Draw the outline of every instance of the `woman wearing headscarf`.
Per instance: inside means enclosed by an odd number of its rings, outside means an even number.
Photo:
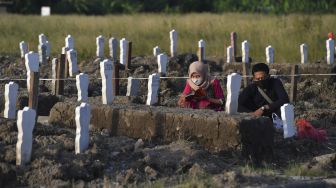
[[[179,106],[184,108],[203,109],[213,109],[217,111],[223,111],[224,97],[223,91],[218,80],[210,76],[209,77],[208,65],[201,62],[197,61],[190,64],[188,74],[189,78],[187,80],[185,88],[178,102]]]

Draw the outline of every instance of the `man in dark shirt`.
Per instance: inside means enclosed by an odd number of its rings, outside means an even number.
[[[269,73],[269,69],[267,65],[263,63],[259,63],[252,66],[253,83],[249,85],[240,93],[238,101],[238,112],[246,112],[251,113],[255,116],[259,117],[260,116],[266,116],[271,117],[273,112],[280,116],[280,107],[284,104],[289,102],[289,98],[283,86],[282,82],[278,79],[274,78],[270,78]],[[264,97],[262,93],[262,92],[264,92]]]

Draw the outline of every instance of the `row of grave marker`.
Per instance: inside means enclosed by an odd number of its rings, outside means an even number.
[[[17,116],[17,121],[18,135],[16,147],[16,165],[24,165],[30,162],[31,158],[33,138],[33,130],[36,123],[36,119],[37,115],[35,110],[29,107],[24,107],[23,109],[18,111]],[[89,104],[82,102],[80,106],[76,107],[75,112],[76,131],[75,144],[75,153],[77,154],[82,153],[88,148],[89,144],[89,127],[91,116],[91,108]]]
[[[122,38],[119,43],[120,43],[120,51],[119,60],[120,64],[125,65],[128,70],[130,66],[132,46],[132,42],[128,41],[124,38]],[[38,51],[39,53],[40,63],[44,63],[47,61],[47,57],[50,57],[51,49],[51,45],[44,34],[39,34],[39,40]],[[235,58],[237,54],[237,36],[236,32],[231,32],[231,45],[227,47],[226,52],[227,57],[226,62],[229,63],[235,62]],[[326,42],[326,46],[327,54],[326,58],[327,60],[327,64],[334,64],[334,57],[336,49],[333,39],[329,38]],[[104,57],[104,51],[105,41],[104,37],[101,35],[96,38],[96,57],[103,59]],[[170,33],[170,43],[171,57],[175,57],[177,54],[177,33],[174,29]],[[118,40],[113,37],[109,39],[110,56],[112,60],[117,60],[117,56]],[[242,63],[249,63],[249,44],[246,40],[242,42]],[[300,44],[301,62],[303,64],[308,63],[308,44]],[[274,63],[274,57],[275,51],[273,47],[270,45],[265,48],[266,58],[266,62],[270,64]],[[67,51],[74,49],[74,40],[72,36],[68,35],[65,39],[65,46],[62,51],[62,53],[67,53]],[[205,60],[205,42],[202,38],[198,43],[198,56],[200,61]],[[24,41],[20,42],[21,55],[22,59],[27,52],[28,54],[28,45]],[[156,56],[163,54],[158,46],[153,48],[153,55]],[[75,66],[74,69],[75,72]]]
[[[23,110],[19,110],[18,113],[17,125],[18,129],[18,137],[16,147],[16,165],[24,165],[30,162],[31,158],[33,138],[33,130],[35,126],[36,115],[36,111],[33,109],[26,106]],[[75,112],[76,131],[75,144],[75,153],[77,154],[85,152],[89,145],[89,127],[91,116],[91,106],[86,103],[81,103],[81,105],[76,107]],[[241,77],[239,74],[233,73],[228,78],[229,82],[236,82],[236,84],[227,85],[228,92],[227,101],[225,106],[228,113],[233,113],[237,111],[238,95],[240,87]],[[290,104],[286,104],[281,107],[281,115],[283,124],[284,138],[288,138],[294,136],[296,132],[294,120],[294,106]],[[158,75],[151,75],[153,79],[159,79],[159,77],[155,78]]]
[[[50,44],[41,34],[39,37],[39,54],[32,52],[28,52],[28,46],[24,43],[20,43],[21,55],[25,57],[25,63],[27,70],[27,88],[29,92],[29,107],[25,107],[23,110],[19,110],[17,115],[18,137],[16,152],[16,160],[17,165],[22,165],[29,162],[31,157],[32,141],[32,132],[35,125],[36,115],[39,76],[38,75],[39,63],[45,63],[47,55],[50,55]],[[88,100],[87,91],[89,80],[88,75],[82,73],[77,75],[78,70],[77,65],[77,53],[74,49],[73,38],[69,35],[66,39],[66,44],[61,53],[59,64],[57,59],[53,59],[53,78],[55,78],[55,85],[62,89],[60,80],[67,71],[61,71],[66,65],[66,59],[69,63],[68,68],[71,77],[76,75],[76,84],[78,91],[78,101],[84,101],[81,105],[76,108],[76,128],[75,151],[77,153],[83,152],[88,148],[89,142],[89,124],[91,115],[91,106],[84,102]],[[106,59],[100,62],[100,66],[102,81],[102,104],[109,104],[113,103],[114,93],[112,86],[113,69],[116,68],[111,60]],[[228,114],[233,114],[237,113],[239,91],[242,78],[239,74],[234,73],[228,76],[227,89],[228,93],[226,102],[225,109]],[[18,85],[12,82],[5,86],[5,110],[4,114],[6,118],[15,118],[15,107],[18,89]],[[293,105],[285,104],[281,109],[281,114],[284,125],[284,137],[290,137],[295,134]],[[156,74],[149,75],[148,84],[148,92],[146,104],[151,105],[158,103],[158,92],[160,84],[160,74]],[[161,73],[165,73],[168,57],[164,54],[160,54],[160,47],[155,47],[152,52],[157,56]],[[140,85],[138,80],[128,77],[127,96],[137,95],[137,91]],[[170,31],[171,45],[171,55],[176,57],[177,35],[176,31]],[[125,62],[127,55],[125,57],[126,40],[121,40],[120,45],[121,50],[120,57],[120,62]],[[110,55],[112,59],[116,59],[116,50],[117,40],[112,38],[109,42],[114,50],[110,51]],[[201,60],[205,59],[205,43],[202,39],[199,43],[199,56]],[[248,62],[248,44],[245,40],[242,45],[243,51],[243,62]],[[274,57],[274,50],[269,45],[266,49],[268,54],[267,58],[269,63]],[[333,41],[327,41],[328,57],[333,56]],[[304,59],[307,60],[307,47],[303,45],[300,46]],[[236,55],[234,43],[228,49],[228,54]],[[102,47],[97,48],[97,56],[102,58]],[[102,37],[97,37],[97,46],[102,46]],[[231,38],[236,38],[236,35],[231,35]]]

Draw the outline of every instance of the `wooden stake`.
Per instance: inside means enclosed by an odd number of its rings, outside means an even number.
[[[233,49],[233,53],[234,61],[235,63],[235,59],[237,55],[237,33],[235,32],[231,32],[231,46]]]
[[[293,65],[291,71],[291,81],[290,98],[290,102],[294,104],[296,102],[297,90],[297,83],[299,71],[298,69],[298,65]]]
[[[118,78],[119,78],[119,62],[116,60],[114,60],[113,63],[114,63],[113,74],[112,76],[113,80],[112,79],[113,87],[113,95],[115,96],[119,95],[119,79],[115,79]]]
[[[67,59],[67,54],[62,54],[61,57],[61,61],[60,61],[62,65],[62,62],[65,62],[63,63],[64,67],[64,78],[68,78],[69,76],[69,63]]]
[[[249,63],[243,63],[242,61],[243,71],[243,84],[245,89],[250,83],[250,77],[247,76],[250,76],[250,68],[251,64]]]
[[[65,70],[64,71],[66,62],[64,61],[67,59],[63,57],[67,56],[65,54],[61,54],[59,58],[59,61],[57,65],[56,80],[57,78],[56,82],[56,86],[55,93],[57,95],[63,95],[64,93],[64,80],[60,80],[60,79],[64,79],[64,76],[66,71]]]
[[[205,58],[204,57],[204,47],[199,47],[198,53],[199,61],[203,62]]]
[[[39,72],[30,72],[30,82],[29,97],[28,106],[33,109],[37,112],[38,102],[39,83]]]
[[[131,65],[132,49],[132,43],[130,40],[128,43],[126,54],[126,59],[125,70],[128,71],[130,69]]]

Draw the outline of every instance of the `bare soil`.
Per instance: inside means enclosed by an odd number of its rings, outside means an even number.
[[[336,186],[335,178],[336,162],[336,92],[336,84],[329,79],[301,78],[298,87],[298,98],[295,107],[296,118],[304,118],[308,120],[317,128],[322,128],[327,130],[328,141],[320,143],[309,139],[299,140],[295,138],[283,140],[281,132],[276,132],[274,154],[272,160],[266,161],[260,166],[255,166],[247,159],[243,158],[238,151],[234,151],[218,153],[210,153],[197,144],[186,140],[178,140],[169,144],[163,144],[152,141],[137,140],[125,137],[115,137],[106,129],[90,131],[90,147],[84,154],[75,155],[75,129],[71,127],[37,123],[34,130],[33,150],[31,163],[21,167],[15,166],[17,131],[16,122],[12,120],[0,119],[0,187],[15,187],[22,186],[35,187],[39,186],[56,187],[68,187],[72,186],[85,187],[99,187],[108,186],[112,187],[127,186],[143,187],[154,186],[182,186],[227,187],[264,186],[305,187],[309,185],[313,187],[329,187]],[[181,79],[161,81],[160,106],[176,106],[177,99],[184,86],[185,80]],[[1,55],[0,59],[1,77],[16,78],[25,78],[25,68],[18,58]],[[132,60],[133,67],[129,74],[135,77],[146,77],[157,70],[154,57],[137,57]],[[168,76],[183,76],[187,74],[187,68],[190,63],[198,58],[192,54],[186,54],[170,60]],[[80,71],[88,73],[91,77],[100,77],[98,64],[93,61],[79,62]],[[99,80],[91,80],[89,93],[92,97],[101,95],[101,84]],[[212,75],[221,75],[223,62],[217,59],[209,62]],[[57,100],[63,100],[76,96],[76,88],[72,80],[66,86],[66,95]],[[41,78],[51,78],[51,65],[41,65]],[[146,81],[142,81],[143,86],[138,97],[137,103],[144,103],[147,88]],[[298,165],[305,172],[322,172],[314,174],[304,173],[291,174],[287,171],[294,165]],[[50,83],[41,81],[41,92],[50,92]],[[25,81],[20,81],[20,97],[26,96]],[[121,95],[125,95],[127,82],[121,81]],[[226,79],[222,77],[221,83],[225,92]],[[282,79],[287,90],[289,88],[288,79]],[[1,82],[0,88],[3,92],[5,82]],[[128,75],[121,70],[121,78]],[[3,102],[1,102],[0,108],[3,109]]]

